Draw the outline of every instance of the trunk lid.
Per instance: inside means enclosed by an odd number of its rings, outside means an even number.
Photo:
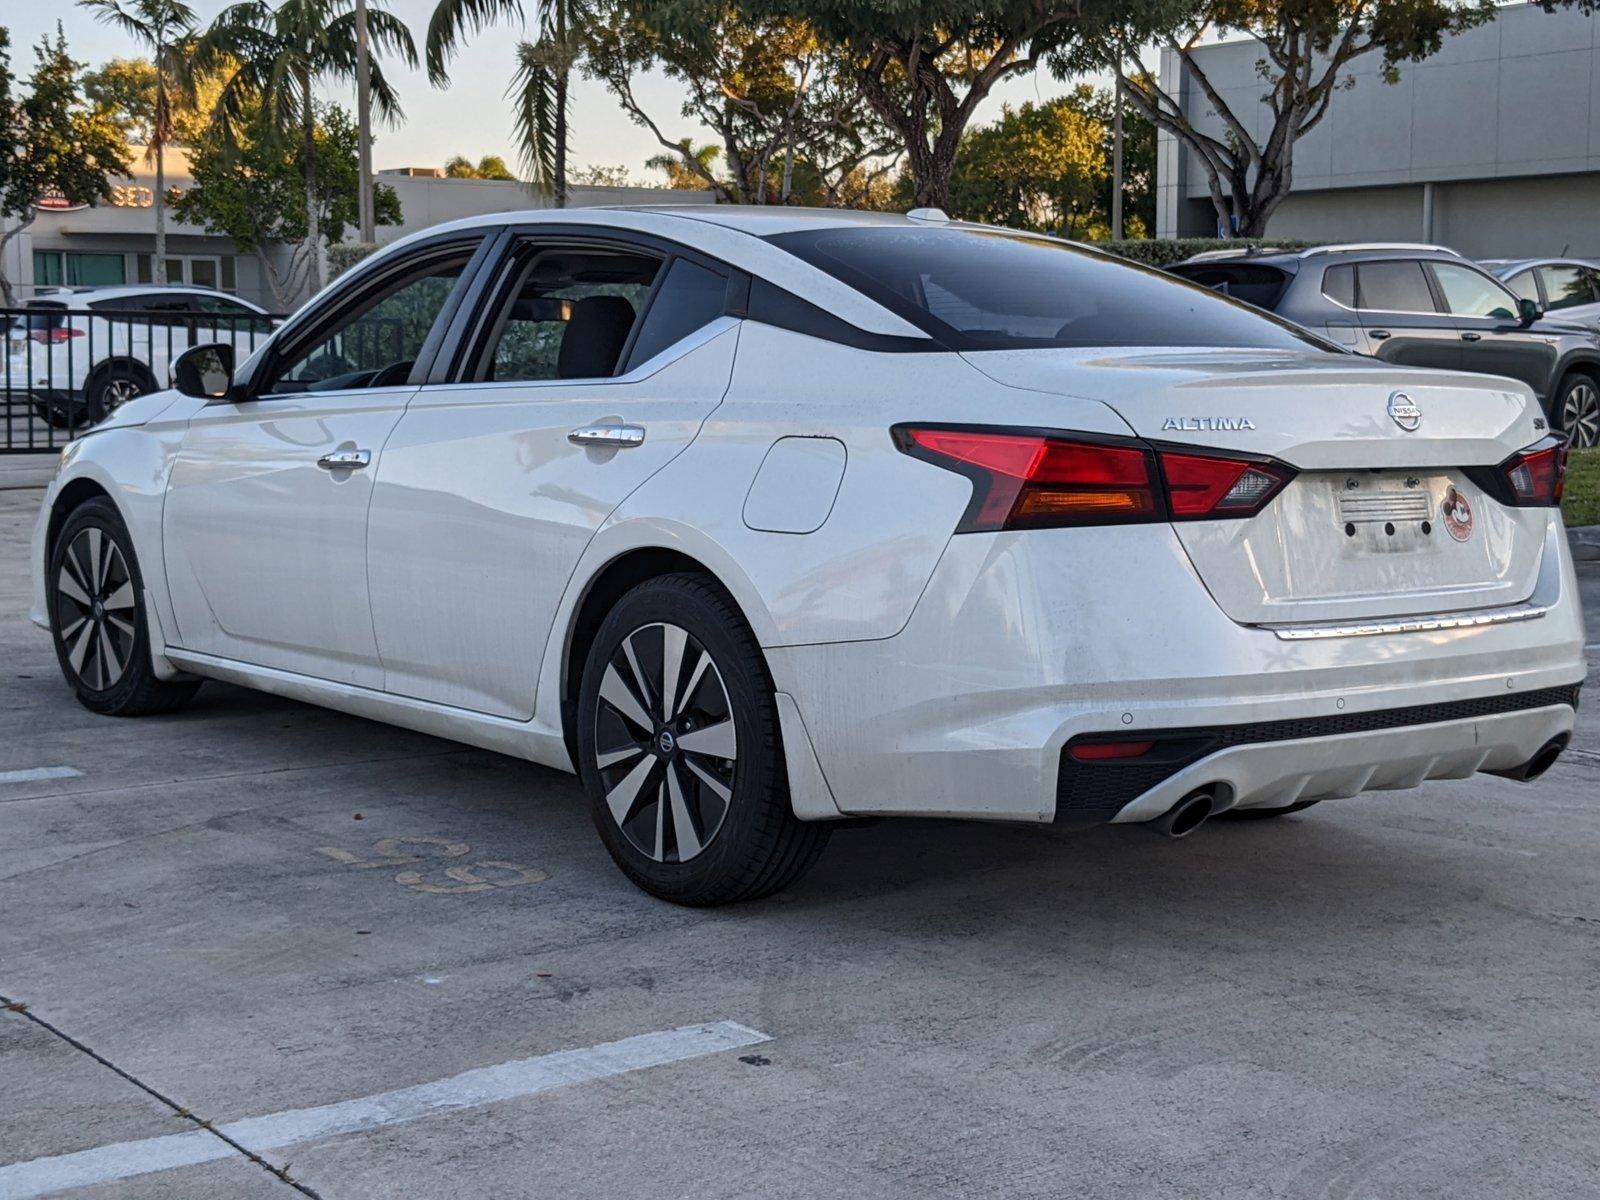
[[[1495,465],[1545,435],[1541,412],[1522,384],[1491,377],[1397,368],[1375,360],[1310,352],[1157,350],[1032,350],[967,354],[971,364],[1008,386],[1096,399],[1113,409],[1137,435],[1156,443],[1277,458],[1300,471],[1291,484],[1254,518],[1174,522],[1173,528],[1205,586],[1231,619],[1249,624],[1294,624],[1409,616],[1503,606],[1524,601],[1534,590],[1544,546],[1547,510],[1504,507],[1476,487],[1463,468]]]

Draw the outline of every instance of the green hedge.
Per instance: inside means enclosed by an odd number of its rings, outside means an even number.
[[[1318,243],[1300,241],[1269,239],[1235,239],[1197,238],[1169,239],[1156,238],[1152,239],[1131,239],[1094,243],[1095,248],[1140,263],[1157,267],[1164,267],[1184,260],[1202,252],[1224,249],[1242,249],[1252,246],[1292,249],[1304,248]]]
[[[341,243],[327,247],[327,256],[330,281],[336,278],[378,249],[377,244],[363,243]]]

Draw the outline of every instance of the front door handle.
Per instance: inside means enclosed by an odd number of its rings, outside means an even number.
[[[599,424],[577,428],[568,434],[568,439],[572,444],[622,448],[636,447],[643,444],[646,432],[643,427],[629,424]]]
[[[1388,331],[1379,329],[1368,330],[1368,335],[1375,340],[1381,341],[1387,339],[1391,336]]]
[[[1475,342],[1482,340],[1482,334],[1475,332],[1465,332],[1461,334],[1462,341]]]
[[[370,464],[371,453],[366,449],[336,450],[317,459],[318,467],[328,470],[350,470],[364,468]]]

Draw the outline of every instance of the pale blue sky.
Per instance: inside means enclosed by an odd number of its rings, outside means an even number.
[[[492,27],[472,40],[452,66],[452,86],[445,91],[430,87],[424,73],[388,68],[407,115],[401,128],[377,130],[374,158],[376,167],[437,166],[457,152],[475,160],[483,154],[498,153],[514,164],[511,110],[503,95],[513,70],[512,51],[519,31],[508,26]],[[572,154],[576,165],[624,165],[635,178],[658,178],[643,171],[644,160],[659,151],[651,133],[634,125],[601,85],[583,79],[577,83],[572,110],[573,131]],[[34,0],[6,4],[0,22],[12,31],[12,69],[25,76],[31,69],[33,45],[60,20],[73,55],[92,64],[136,53],[120,32],[97,23],[89,13],[64,0]],[[672,82],[653,74],[638,81],[635,93],[668,135],[709,140],[705,131],[691,127],[678,114],[682,94]],[[993,119],[1003,102],[1049,99],[1066,88],[1044,70],[1008,81],[980,109],[979,120]],[[420,44],[434,0],[390,0],[389,7],[407,21]],[[190,0],[204,21],[225,7],[224,0]],[[332,96],[350,105],[354,96]]]

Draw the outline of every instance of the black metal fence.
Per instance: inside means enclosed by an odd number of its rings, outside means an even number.
[[[241,362],[277,327],[282,317],[242,312],[179,310],[191,300],[189,296],[160,297],[164,308],[71,307],[71,301],[37,300],[22,308],[0,308],[5,357],[0,376],[0,453],[48,452],[64,445],[76,432],[100,420],[131,398],[170,386],[172,361],[193,345],[215,342],[232,343]]]

